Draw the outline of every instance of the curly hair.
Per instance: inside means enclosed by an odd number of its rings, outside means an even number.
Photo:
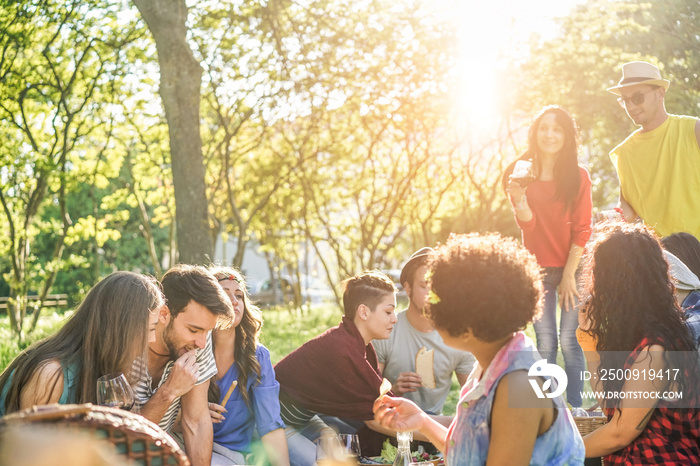
[[[523,328],[541,313],[541,300],[543,292],[539,267],[534,256],[513,239],[495,233],[485,234],[451,235],[446,244],[439,246],[427,261],[430,292],[428,306],[426,312],[435,327],[455,337],[460,337],[470,329],[475,337],[486,342],[493,342]]]
[[[392,294],[396,292],[396,288],[392,280],[385,274],[377,270],[368,270],[363,273],[347,279],[342,282],[343,295],[344,315],[352,321],[355,317],[357,309],[361,304],[367,305],[372,311],[388,294]]]
[[[219,282],[226,280],[233,280],[237,282],[243,292],[243,299],[244,309],[240,324],[235,329],[235,337],[234,360],[238,367],[238,387],[246,404],[250,407],[250,395],[247,389],[248,378],[252,375],[255,380],[254,384],[259,384],[261,379],[261,370],[259,362],[256,357],[256,351],[263,322],[262,315],[260,311],[252,302],[248,293],[246,283],[242,274],[234,268],[230,267],[215,266],[210,268],[210,271]],[[210,382],[208,397],[211,402],[219,403],[220,398],[220,390],[218,384]]]
[[[651,342],[662,342],[665,349],[674,352],[694,352],[696,348],[688,328],[683,320],[683,315],[674,295],[674,286],[669,277],[669,267],[664,257],[659,239],[642,224],[606,223],[598,230],[585,269],[586,293],[589,297],[584,307],[590,327],[589,333],[597,338],[597,349],[601,354],[601,369],[622,368],[627,357],[646,336]],[[603,388],[607,391],[620,391],[625,380],[603,380]],[[697,359],[693,358],[694,362],[689,369],[697,381]],[[694,390],[685,379],[680,382],[681,390]],[[672,367],[678,367],[675,361]]]
[[[682,232],[678,232],[670,235],[661,239],[661,243],[666,250],[670,252],[682,261],[694,274],[700,278],[700,241],[694,236],[688,233]]]
[[[552,105],[543,108],[535,117],[528,131],[528,150],[507,167],[502,178],[502,183],[504,190],[507,185],[511,175],[518,160],[531,160],[536,168],[536,173],[541,173],[541,161],[539,157],[539,147],[537,141],[537,135],[542,119],[548,114],[554,114],[556,123],[564,130],[565,137],[563,146],[556,161],[554,169],[554,179],[556,183],[556,198],[564,201],[568,210],[572,207],[579,192],[581,184],[578,161],[579,143],[578,128],[572,116],[560,106]]]

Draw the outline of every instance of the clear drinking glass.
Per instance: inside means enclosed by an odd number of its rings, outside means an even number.
[[[394,461],[393,466],[409,466],[412,461],[410,447],[410,443],[412,440],[412,431],[399,431],[396,435],[398,447],[396,457]]]
[[[519,183],[521,187],[525,187],[535,180],[535,178],[532,166],[532,162],[528,160],[518,160],[515,165],[512,175],[510,177],[511,180]]]
[[[127,410],[131,410],[135,401],[134,395],[131,387],[123,373],[113,373],[101,377],[97,380],[96,393],[97,403],[102,406],[115,407]]]
[[[351,466],[356,464],[356,460],[351,455],[348,450],[342,442],[340,436],[336,434],[322,434],[320,438],[316,440],[316,462],[318,466]],[[359,451],[359,442],[357,446]]]
[[[344,448],[348,456],[356,459],[361,456],[361,452],[358,435],[354,434],[338,434],[338,438],[341,444]]]

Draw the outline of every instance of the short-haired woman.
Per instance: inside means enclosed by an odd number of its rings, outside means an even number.
[[[300,431],[313,431],[311,438],[323,426],[315,423],[319,414],[336,418],[342,430],[349,429],[344,433],[358,433],[363,455],[379,454],[382,442],[392,431],[380,427],[373,419],[372,404],[378,396],[382,381],[372,340],[389,338],[393,326],[397,321],[395,313],[396,301],[394,284],[389,277],[379,271],[368,271],[343,281],[344,315],[340,324],[307,342],[281,360],[275,367],[276,376],[281,386],[280,400],[282,405],[282,415],[286,424]]]

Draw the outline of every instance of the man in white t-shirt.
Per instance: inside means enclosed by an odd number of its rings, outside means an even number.
[[[428,292],[425,276],[427,269],[426,262],[429,255],[434,252],[432,248],[424,247],[413,254],[403,268],[399,279],[406,292],[409,299],[408,308],[397,315],[398,321],[395,325],[389,339],[373,341],[382,375],[393,383],[392,391],[398,396],[402,396],[413,401],[426,412],[432,414],[441,414],[443,406],[451,387],[453,371],[456,375],[460,385],[464,384],[475,363],[475,357],[470,353],[454,349],[446,345],[430,321],[424,315],[424,309]],[[433,351],[433,369],[435,381],[435,388],[431,389],[424,387],[422,378],[416,371],[415,364],[416,354],[423,347]]]
[[[156,325],[156,340],[150,343],[146,368],[138,367],[141,377],[134,389],[137,407],[142,415],[170,433],[178,414],[182,411],[180,424],[185,450],[193,466],[210,466],[213,442],[213,429],[208,407],[207,393],[211,377],[218,373],[212,350],[211,330],[219,325],[232,321],[234,311],[230,299],[218,282],[204,267],[180,264],[172,268],[164,275],[162,282],[166,303],[159,311],[159,319]]]

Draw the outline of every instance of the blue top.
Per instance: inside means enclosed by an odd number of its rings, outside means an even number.
[[[260,437],[274,430],[285,427],[280,415],[279,392],[279,386],[271,363],[268,349],[261,345],[256,348],[256,357],[260,365],[261,373],[261,379],[259,384],[255,384],[255,378],[252,373],[247,380],[247,389],[250,396],[251,408],[247,406],[238,388],[234,390],[224,408],[229,412],[224,413],[225,421],[213,424],[215,442],[233,451],[249,453],[251,449],[251,444],[253,432],[256,428]],[[220,403],[231,385],[238,376],[238,366],[235,362],[224,376],[216,382],[221,390]]]
[[[450,466],[480,466],[485,464],[490,444],[491,412],[498,384],[502,377],[515,370],[528,370],[541,359],[532,340],[519,331],[510,342],[500,349],[485,371],[480,366],[476,367],[462,389],[462,397],[457,406],[457,413],[448,433],[446,457],[446,464]],[[556,418],[548,430],[537,437],[529,465],[547,466],[583,465],[585,450],[583,441],[562,396],[552,397],[557,413]]]
[[[78,363],[76,362],[71,364],[66,364],[62,363],[63,375],[63,390],[60,398],[58,402],[60,404],[71,404],[76,403],[77,375],[78,369]],[[10,387],[14,373],[14,370],[10,377],[0,393],[0,416],[5,416],[5,407],[6,397]]]
[[[700,292],[696,291],[692,291],[687,295],[682,304],[682,307],[686,316],[686,324],[690,329],[697,346],[700,344]]]

